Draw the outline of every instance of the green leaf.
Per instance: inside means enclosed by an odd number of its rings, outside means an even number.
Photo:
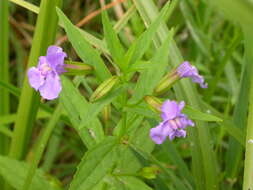
[[[141,58],[149,47],[155,34],[157,30],[161,24],[166,15],[166,14],[169,9],[170,5],[169,1],[163,8],[155,20],[141,36],[133,43],[127,52],[127,53],[125,56],[126,64],[129,65],[133,64],[134,63]]]
[[[194,179],[188,167],[186,162],[184,161],[184,157],[179,153],[182,153],[178,151],[176,147],[176,144],[169,142],[171,141],[167,141],[161,145],[161,148],[163,152],[165,157],[162,159],[166,159],[169,160],[176,166],[179,173],[182,177],[183,178],[184,178],[192,185],[194,185]]]
[[[84,30],[80,29],[79,30],[82,35],[91,45],[95,47],[99,50],[105,54],[111,55],[110,54],[110,52],[109,52],[107,47],[105,43],[105,41],[103,41],[97,38]],[[116,32],[117,33],[124,28],[128,21],[134,14],[136,10],[135,6],[133,6],[126,11],[126,12],[121,18],[114,26],[114,29]]]
[[[159,120],[160,117],[158,113],[151,110],[147,104],[148,103],[146,103],[143,101],[141,102],[137,105],[135,105],[131,107],[126,107],[126,109],[125,107],[126,111],[136,113],[140,115],[145,116],[147,118],[153,118],[157,120]]]
[[[127,130],[126,134],[128,137],[128,142],[137,145],[150,154],[154,148],[154,144],[155,145],[152,141],[149,136],[150,126],[148,123],[143,121],[143,117],[131,112],[128,112],[126,121],[122,118],[114,130],[114,134],[116,135],[120,135],[120,130],[124,124],[125,121],[126,122]],[[136,157],[129,148],[125,145],[120,145],[118,153],[119,157],[117,167],[114,172],[120,171],[120,173],[136,173],[142,168],[142,164],[140,163]]]
[[[135,177],[127,176],[121,176],[123,177],[119,177],[118,179],[123,185],[124,183],[125,188],[128,190],[152,190],[152,188],[147,185],[141,180]]]
[[[146,61],[140,60],[138,61],[136,61],[135,64],[131,65],[132,66],[128,69],[128,73],[135,72],[137,71],[138,72],[148,69],[153,68],[156,63],[150,61]]]
[[[79,28],[78,29],[80,33],[81,33],[83,38],[91,45],[98,49],[100,51],[104,53],[105,54],[111,55],[110,54],[110,53],[107,47],[106,46],[105,41],[103,41],[99,39],[91,34],[87,32],[86,31]]]
[[[70,80],[63,76],[61,79],[62,79],[62,84],[63,88],[60,96],[60,100],[61,100],[69,118],[75,129],[76,129],[80,136],[83,141],[88,148],[95,145],[97,143],[101,141],[104,137],[104,133],[101,124],[98,119],[94,117],[92,122],[91,122],[86,126],[81,129],[79,127],[81,121],[80,121],[83,116],[86,112],[89,106],[89,104],[85,98],[85,97],[81,95],[79,91],[75,88],[73,84]]]
[[[20,89],[9,83],[7,83],[0,81],[0,86],[1,86],[6,89],[12,94],[17,97],[19,97],[21,93],[20,90]],[[48,113],[48,115],[52,114],[54,109],[49,106],[45,104],[40,104],[40,108],[44,111]],[[4,121],[0,120],[0,124],[2,122],[12,122],[14,121],[14,117],[17,117],[12,114],[7,116],[7,120],[4,119]],[[62,114],[61,119],[63,121],[65,122],[63,123],[69,124],[69,123],[68,119],[64,116]],[[40,117],[40,113],[41,115],[40,111],[37,115],[37,118],[43,118],[43,116]],[[44,116],[46,117],[45,113]]]
[[[13,0],[9,0],[12,2],[16,4],[16,5],[20,5],[19,6],[24,8],[28,10],[37,14],[39,13],[40,8],[37,6],[32,4],[27,1]]]
[[[166,177],[172,181],[176,188],[176,189],[181,190],[187,190],[186,186],[183,182],[183,181],[178,178],[174,173],[167,168],[158,160],[149,153],[143,150],[137,146],[131,144],[130,147],[130,148],[139,160],[139,162],[143,164],[144,167],[146,163],[147,164],[151,165],[153,164],[157,165],[160,169],[162,173],[162,174],[166,175]]]
[[[224,119],[223,121],[218,123],[221,127],[225,127],[224,128],[227,132],[230,135],[239,142],[241,146],[245,146],[245,133],[237,126],[236,125],[233,121],[228,119]],[[211,111],[211,113],[215,114],[216,116],[221,117],[224,115],[220,113],[217,110],[211,106],[203,101],[201,102],[204,109]]]
[[[182,14],[183,15],[186,22],[186,24],[193,39],[199,48],[203,53],[203,54],[209,58],[211,58],[211,52],[208,48],[207,44],[205,44],[205,42],[202,37],[203,35],[199,29],[197,24],[194,20],[193,15],[187,2],[188,1],[181,1],[180,4],[180,6]]]
[[[153,63],[151,67],[150,68],[143,71],[140,76],[137,83],[132,97],[129,101],[130,104],[133,104],[137,102],[141,99],[146,95],[151,95],[154,89],[166,71],[166,66],[168,63],[168,48],[172,39],[173,35],[173,30],[169,32],[168,36],[164,42],[161,46],[157,51],[155,55],[155,56],[149,61]]]
[[[116,162],[117,157],[116,153],[117,143],[118,142],[116,138],[112,137],[109,137],[96,146],[88,151],[84,156],[80,164],[79,165],[75,175],[70,185],[70,186],[69,190],[90,190],[104,178],[109,172],[115,164]]]
[[[67,34],[69,40],[79,56],[82,60],[84,62],[94,67],[94,71],[97,78],[101,81],[102,81],[110,77],[111,75],[108,69],[105,65],[99,54],[86,40],[83,36],[83,35],[77,27],[73,25],[60,9],[57,8],[57,12],[59,17],[60,22],[62,23],[65,30]]]
[[[185,113],[190,118],[195,120],[206,121],[222,122],[223,121],[222,119],[218,117],[208,113],[204,113],[198,110],[193,108],[194,107],[187,106],[183,109],[183,113]]]
[[[0,173],[9,184],[13,187],[18,190],[22,188],[23,183],[29,168],[29,166],[27,163],[15,160],[8,157],[2,156],[0,156]],[[51,190],[59,190],[61,189],[57,184],[52,181],[48,181],[48,180],[46,176],[41,170],[37,169],[34,178],[30,187],[35,190],[46,190],[44,189]]]
[[[20,89],[19,89],[13,85],[5,82],[4,81],[0,81],[0,87],[2,87],[6,89],[12,94],[15,96],[20,96],[20,93],[21,95]]]
[[[233,1],[227,0],[209,0],[209,3],[213,4],[218,8],[222,10],[230,19],[237,21],[237,22],[246,26],[252,26],[253,22],[252,18],[253,14],[252,9],[253,11],[253,6],[252,1],[247,0],[243,1],[237,0]]]
[[[15,122],[17,115],[18,114],[7,114],[5,115],[1,115],[0,118],[0,125],[7,124],[9,124]],[[37,119],[47,118],[50,117],[51,113],[50,115],[48,112],[43,111],[39,111],[37,115]]]
[[[118,64],[120,69],[124,72],[126,68],[125,65],[124,56],[125,52],[123,47],[121,44],[119,39],[110,22],[106,11],[103,11],[102,14],[102,19],[104,31],[104,36],[109,50],[114,61]]]

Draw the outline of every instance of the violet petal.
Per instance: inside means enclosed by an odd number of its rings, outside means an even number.
[[[48,61],[50,67],[52,68],[59,74],[65,71],[64,68],[64,60],[67,56],[65,52],[63,52],[62,48],[61,48],[57,46],[49,46],[49,48],[48,48],[46,57]]]
[[[161,115],[162,119],[166,121],[167,120],[174,119],[177,115],[179,113],[179,109],[178,105],[176,101],[172,101],[168,100],[164,102],[161,109],[162,111]]]
[[[42,86],[44,84],[45,80],[39,69],[38,69],[35,67],[31,67],[28,71],[28,79],[31,86],[32,87],[37,91],[41,85]]]
[[[60,78],[57,73],[53,72],[50,72],[47,76],[44,85],[39,88],[40,93],[43,98],[48,100],[52,100],[58,97],[61,90],[62,90],[61,81],[60,83]]]
[[[166,140],[166,134],[164,134],[163,129],[162,123],[160,124],[154,128],[151,128],[150,131],[150,136],[153,141],[157,144],[161,144],[165,141],[163,140]]]

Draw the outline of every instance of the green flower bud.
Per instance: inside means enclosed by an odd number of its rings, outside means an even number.
[[[146,167],[142,168],[140,172],[139,171],[139,175],[147,179],[155,179],[157,175],[159,172],[159,168],[156,166],[152,166],[150,167]]]
[[[151,109],[157,112],[160,112],[161,110],[162,102],[157,98],[153,96],[145,96],[144,98],[145,102],[149,105]]]
[[[84,75],[89,73],[93,70],[92,66],[89,65],[84,63],[71,61],[65,61],[65,65],[64,69],[68,72],[63,73],[66,75]]]
[[[106,80],[101,84],[98,87],[92,95],[91,94],[90,101],[93,102],[97,100],[107,94],[117,82],[118,82],[119,78],[118,76],[112,76],[112,77]]]
[[[156,88],[154,90],[154,94],[158,95],[163,93],[171,88],[176,81],[180,79],[179,75],[177,74],[176,70],[173,70],[173,71],[169,73],[164,77],[161,80],[158,84]]]

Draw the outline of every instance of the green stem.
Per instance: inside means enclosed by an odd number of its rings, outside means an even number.
[[[17,119],[15,123],[13,140],[12,141],[9,155],[13,158],[22,159],[26,150],[27,145],[31,136],[32,127],[36,118],[38,107],[40,102],[38,94],[32,89],[28,83],[27,75],[24,80],[23,86],[22,90],[18,109],[17,114]],[[33,41],[31,50],[28,62],[28,68],[37,64],[39,56],[44,55],[48,46],[54,42],[57,26],[57,17],[55,7],[61,5],[61,0],[41,0],[40,12],[37,19],[36,28]]]
[[[8,12],[8,0],[1,0],[0,3],[0,55],[0,81],[2,81],[8,83],[9,81],[9,57],[8,59],[9,53],[9,47],[8,43],[9,37]],[[2,88],[0,88],[0,115],[8,114],[9,110],[9,93],[6,89]],[[6,154],[8,150],[8,136],[7,138],[5,134],[0,134],[0,154]],[[0,187],[2,187],[4,182],[3,181],[1,177],[0,179]],[[1,129],[5,129],[8,131],[5,126],[0,126]]]
[[[31,184],[36,171],[38,165],[40,161],[46,146],[48,142],[49,138],[61,115],[61,105],[58,105],[53,114],[49,122],[46,127],[43,131],[41,137],[40,135],[39,141],[37,145],[34,153],[34,157],[32,160],[31,165],[29,169],[22,189],[25,190],[29,190]]]
[[[8,43],[9,37],[8,12],[8,0],[1,0],[0,3],[0,30],[0,81],[2,81],[6,83],[9,83],[9,57],[8,59],[9,54],[9,50]],[[4,88],[0,88],[0,115],[8,114],[9,110],[9,92]],[[1,150],[0,148],[0,153],[6,153],[6,148],[4,144],[5,144],[6,139],[3,135],[0,138],[0,144]]]
[[[246,61],[250,63],[250,67],[251,79],[250,84],[249,103],[248,122],[247,126],[246,145],[245,157],[244,174],[243,186],[243,190],[253,190],[253,182],[252,178],[253,174],[253,80],[252,76],[253,70],[252,64],[253,60],[253,39],[252,35],[253,29],[247,26],[244,28],[245,44],[245,55]]]

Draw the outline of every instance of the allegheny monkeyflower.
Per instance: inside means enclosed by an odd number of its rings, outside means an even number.
[[[189,63],[188,61],[184,61],[183,63],[179,65],[176,69],[173,70],[169,73],[160,81],[158,85],[154,90],[155,94],[160,94],[166,91],[170,88],[179,80],[183,78],[189,78],[193,81],[191,82],[198,83],[202,88],[206,88],[208,87],[207,83],[204,82],[204,78],[198,72],[197,68]]]
[[[188,126],[194,126],[194,122],[189,119],[188,119],[187,115],[183,114],[182,111],[185,105],[184,101],[179,102],[167,100],[168,101],[165,101],[161,107],[161,117],[163,121],[157,126],[153,128],[151,128],[150,132],[150,136],[153,141],[157,144],[161,144],[165,141],[167,137],[171,140],[172,140],[176,137],[186,137],[186,133],[185,128]]]
[[[31,67],[28,71],[28,79],[30,84],[35,90],[40,92],[40,94],[43,98],[48,100],[52,100],[58,97],[60,92],[62,89],[62,87],[59,75],[65,72],[64,65],[64,60],[67,55],[60,47],[56,46],[49,46],[47,50],[47,55],[45,56],[41,56],[39,57],[39,61],[37,67]]]

